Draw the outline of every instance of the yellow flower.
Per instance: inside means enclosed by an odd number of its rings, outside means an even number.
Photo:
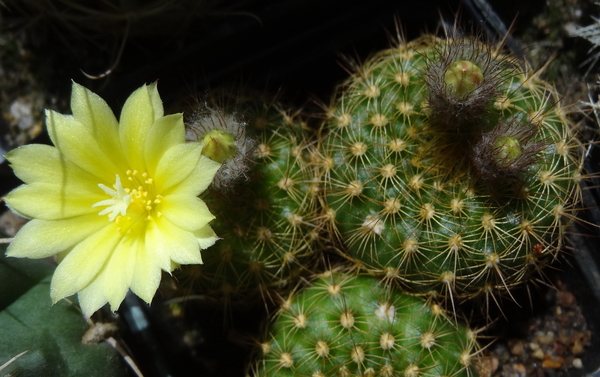
[[[77,292],[83,313],[88,317],[107,302],[116,311],[129,289],[150,304],[161,280],[161,269],[170,272],[181,264],[202,263],[200,250],[213,245],[218,238],[208,224],[214,218],[198,195],[208,187],[220,165],[201,155],[202,143],[185,143],[185,131],[181,113],[164,116],[162,103],[155,84],[141,87],[128,97],[118,121],[104,100],[80,85],[73,83],[71,102],[72,116],[46,110],[48,132],[55,146],[29,145],[18,148],[6,155],[18,177],[25,183],[8,194],[5,201],[15,213],[31,219],[17,235],[7,250],[7,256],[41,258],[57,255],[60,261],[52,279],[51,295],[54,302]]]

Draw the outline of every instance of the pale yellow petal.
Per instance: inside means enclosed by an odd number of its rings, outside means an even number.
[[[175,189],[177,185],[184,181],[195,169],[200,159],[202,146],[198,143],[187,143],[177,145],[167,150],[160,160],[155,175],[155,183],[157,192],[164,196],[169,194],[171,188]]]
[[[107,199],[100,193],[91,193],[82,189],[82,191],[72,187],[68,189],[55,184],[51,184],[42,182],[34,182],[34,183],[20,186],[16,189],[10,192],[4,199],[10,209],[14,212],[24,217],[45,220],[55,220],[94,213],[98,214],[98,209],[91,206],[100,200]]]
[[[157,84],[157,80],[147,86],[154,113],[154,121],[164,116],[164,112],[163,103],[158,91]]]
[[[181,114],[172,114],[160,118],[152,125],[146,138],[145,147],[145,158],[148,171],[151,176],[154,176],[158,163],[166,151],[175,145],[185,143],[185,127],[183,122],[183,118]]]
[[[214,245],[216,241],[220,239],[209,225],[206,226],[194,232],[193,233],[197,240],[201,249],[206,249]]]
[[[12,169],[17,177],[26,183],[39,182],[44,182],[68,186],[73,185],[79,188],[89,190],[93,192],[98,190],[98,178],[81,169],[76,165],[65,159],[56,148],[51,146],[38,144],[30,144],[15,149],[6,154],[6,158],[11,164]]]
[[[117,144],[111,150],[103,150],[91,134],[76,120],[71,116],[60,114],[53,111],[46,111],[46,120],[48,128],[48,132],[55,146],[69,161],[95,176],[99,178],[99,183],[108,184],[113,184],[115,173],[124,174],[124,169],[119,169],[122,165],[118,159],[120,153],[120,148]]]
[[[98,143],[101,149],[105,151],[110,151],[114,154],[118,154],[117,160],[123,159],[118,130],[118,122],[111,109],[101,97],[73,81],[71,100],[71,108],[74,118],[84,127]]]
[[[155,244],[146,243],[146,247],[152,251],[156,256],[161,255],[160,258],[164,258],[164,255],[168,255],[171,260],[178,264],[196,264],[202,262],[199,245],[197,240],[193,233],[184,230],[170,222],[167,218],[161,217],[156,222],[159,233],[155,235]],[[169,272],[173,269],[169,265],[165,271]],[[166,266],[161,265],[162,269]]]
[[[120,241],[120,236],[114,223],[110,223],[109,225],[103,228],[78,244],[66,256],[58,266],[53,276],[51,284],[51,296],[54,302],[80,291],[96,279],[98,274],[106,264]]]
[[[146,138],[151,127],[157,119],[163,116],[163,108],[155,84],[148,86],[144,85],[132,93],[124,104],[120,118],[120,138],[126,158],[131,166],[138,168],[138,170],[145,170],[144,154]]]
[[[101,286],[104,291],[104,297],[106,297],[113,311],[117,310],[128,291],[132,281],[136,265],[136,258],[138,254],[138,249],[144,245],[136,238],[129,238],[125,237],[117,246],[107,263],[98,274],[97,280],[101,282]]]
[[[45,258],[70,249],[87,237],[109,224],[105,217],[101,217],[96,214],[92,214],[61,220],[50,221],[38,220],[29,221],[17,234],[9,246],[6,255],[12,257]]]
[[[158,221],[152,221],[147,226],[145,237],[146,250],[149,256],[154,259],[157,266],[163,270],[170,272],[171,262],[170,256],[171,246],[169,242],[166,238],[158,224],[158,222],[162,222],[165,220],[158,219]]]
[[[217,170],[221,167],[221,164],[203,156],[202,156],[194,169],[188,177],[170,190],[170,193],[175,194],[183,194],[197,196],[204,192],[211,183]]]
[[[104,294],[104,291],[100,281],[94,281],[78,293],[78,301],[85,318],[87,319],[108,302],[108,300]]]
[[[87,318],[107,303],[110,303],[111,310],[116,311],[124,299],[131,283],[136,262],[137,251],[139,244],[138,240],[126,239],[119,243],[103,268],[91,282],[78,293],[80,307]]]
[[[216,217],[210,213],[210,212],[204,201],[194,196],[186,195],[168,195],[163,198],[162,214],[174,224],[188,231],[195,231],[205,226]]]
[[[159,286],[161,278],[161,269],[156,260],[153,253],[149,251],[145,246],[138,249],[138,254],[137,254],[134,274],[131,283],[131,290],[138,296],[146,302],[150,304]]]

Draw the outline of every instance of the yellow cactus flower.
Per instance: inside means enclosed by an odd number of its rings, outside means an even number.
[[[6,155],[16,175],[25,183],[7,195],[5,201],[12,211],[31,220],[21,229],[7,250],[7,255],[14,257],[43,258],[57,254],[60,262],[52,278],[51,291],[53,302],[77,293],[86,318],[108,302],[113,310],[117,310],[129,289],[150,304],[159,285],[162,270],[170,272],[181,264],[202,263],[200,250],[215,244],[217,237],[208,224],[214,217],[198,195],[208,187],[220,165],[201,155],[203,144],[195,142],[186,143],[182,114],[164,115],[162,103],[155,84],[141,87],[128,97],[118,121],[104,100],[80,85],[73,83],[71,102],[72,116],[46,110],[48,132],[55,146],[29,145],[15,149]]]

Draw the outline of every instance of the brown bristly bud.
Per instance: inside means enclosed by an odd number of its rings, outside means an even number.
[[[481,135],[474,145],[470,156],[477,178],[489,189],[493,190],[492,194],[497,195],[499,191],[504,190],[524,181],[531,173],[531,166],[537,162],[539,153],[548,145],[542,141],[536,140],[537,126],[527,121],[513,119],[498,124],[494,129]]]
[[[489,106],[500,93],[500,85],[516,74],[516,65],[512,63],[512,58],[497,54],[495,46],[480,42],[476,38],[451,39],[438,52],[439,59],[429,61],[425,80],[430,92],[428,100],[431,113],[432,126],[454,131],[462,136],[472,134],[477,135],[490,127],[485,121]]]
[[[256,145],[256,141],[249,137],[246,132],[246,122],[234,112],[214,108],[205,104],[192,115],[192,119],[187,122],[187,140],[202,141],[205,145],[202,153],[214,159],[213,155],[218,154],[212,148],[222,152],[221,149],[226,150],[226,153],[219,153],[218,161],[223,164],[216,174],[212,184],[215,189],[225,191],[232,187],[239,179],[247,179],[247,174],[252,164],[250,156]]]

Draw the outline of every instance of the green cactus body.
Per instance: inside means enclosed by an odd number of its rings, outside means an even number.
[[[376,278],[329,271],[323,274],[310,286],[292,295],[287,299],[270,330],[270,340],[262,344],[263,355],[256,368],[256,376],[298,377],[303,376],[374,376],[469,376],[475,374],[474,365],[476,350],[475,333],[449,320],[439,306],[429,304],[421,299],[384,286]]]
[[[248,179],[241,179],[226,190],[221,186],[209,188],[204,199],[216,218],[210,225],[221,239],[212,247],[202,251],[203,265],[189,267],[184,273],[191,276],[194,283],[194,293],[208,294],[219,300],[223,299],[239,303],[253,300],[260,296],[267,298],[275,288],[280,288],[295,280],[314,253],[314,242],[318,235],[317,229],[313,224],[316,213],[316,196],[318,192],[318,183],[315,179],[314,147],[310,146],[305,135],[305,125],[275,104],[242,98],[236,98],[235,112],[246,125],[247,137],[254,140],[255,144],[248,157],[251,161],[250,169],[245,173]]]
[[[350,258],[371,271],[400,282],[418,292],[433,293],[452,299],[505,290],[525,280],[532,271],[546,264],[560,246],[569,213],[577,202],[581,163],[576,151],[578,146],[552,87],[522,72],[517,63],[472,40],[451,42],[427,36],[407,44],[379,53],[346,83],[337,101],[329,110],[329,116],[320,146],[326,197],[323,217],[339,236]],[[443,54],[449,69],[437,75],[447,82],[426,84],[436,80],[434,69]],[[464,56],[473,56],[484,63],[470,64]],[[448,70],[466,67],[460,75],[449,75]],[[450,104],[432,104],[439,96]],[[455,81],[460,83],[459,89],[449,88]],[[452,57],[459,61],[453,67]],[[480,54],[478,48],[487,50]]]

